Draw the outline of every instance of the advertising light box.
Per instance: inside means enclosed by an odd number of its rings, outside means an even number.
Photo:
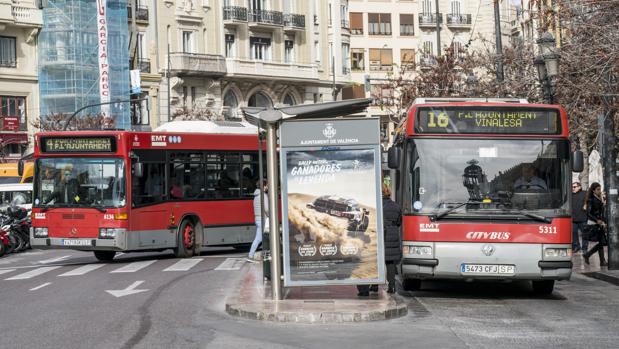
[[[303,286],[349,284],[368,284],[384,282],[384,257],[382,223],[382,204],[380,186],[379,119],[365,118],[361,119],[350,119],[299,121],[288,121],[281,124],[281,167],[282,179],[284,278],[284,286]]]

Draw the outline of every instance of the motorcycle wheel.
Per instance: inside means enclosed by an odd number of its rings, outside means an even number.
[[[22,252],[25,248],[25,242],[23,238],[20,234],[15,234],[17,241],[18,239],[18,244],[16,248],[15,247],[14,252]]]
[[[6,248],[3,242],[0,241],[0,257],[4,256],[4,253],[5,255],[7,249]]]
[[[9,245],[6,253],[10,253],[14,252],[18,244],[17,238],[13,235],[9,235],[8,237],[9,241]]]

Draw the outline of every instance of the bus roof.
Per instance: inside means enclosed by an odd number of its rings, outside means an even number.
[[[164,124],[156,128],[153,132],[173,132],[196,133],[223,134],[257,134],[257,127],[254,126],[247,122],[241,121],[173,121]]]

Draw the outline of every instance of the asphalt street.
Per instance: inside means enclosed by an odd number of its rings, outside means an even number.
[[[408,303],[409,313],[406,317],[382,322],[318,325],[287,324],[244,320],[231,317],[224,312],[225,299],[240,277],[244,254],[232,249],[208,249],[201,256],[186,260],[175,259],[170,252],[121,254],[112,263],[100,263],[89,253],[59,250],[43,251],[34,250],[0,258],[0,348],[377,348],[579,348],[583,347],[616,348],[619,337],[619,287],[575,274],[570,281],[559,282],[552,296],[542,297],[534,295],[527,283],[474,283],[444,282],[426,283],[420,292],[398,294]]]

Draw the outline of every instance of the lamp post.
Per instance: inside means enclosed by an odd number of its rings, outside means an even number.
[[[560,55],[556,46],[556,41],[552,33],[546,31],[537,41],[541,53],[535,57],[533,63],[537,69],[538,77],[544,93],[544,99],[547,103],[552,104],[556,103],[554,97],[556,76],[558,76]]]

